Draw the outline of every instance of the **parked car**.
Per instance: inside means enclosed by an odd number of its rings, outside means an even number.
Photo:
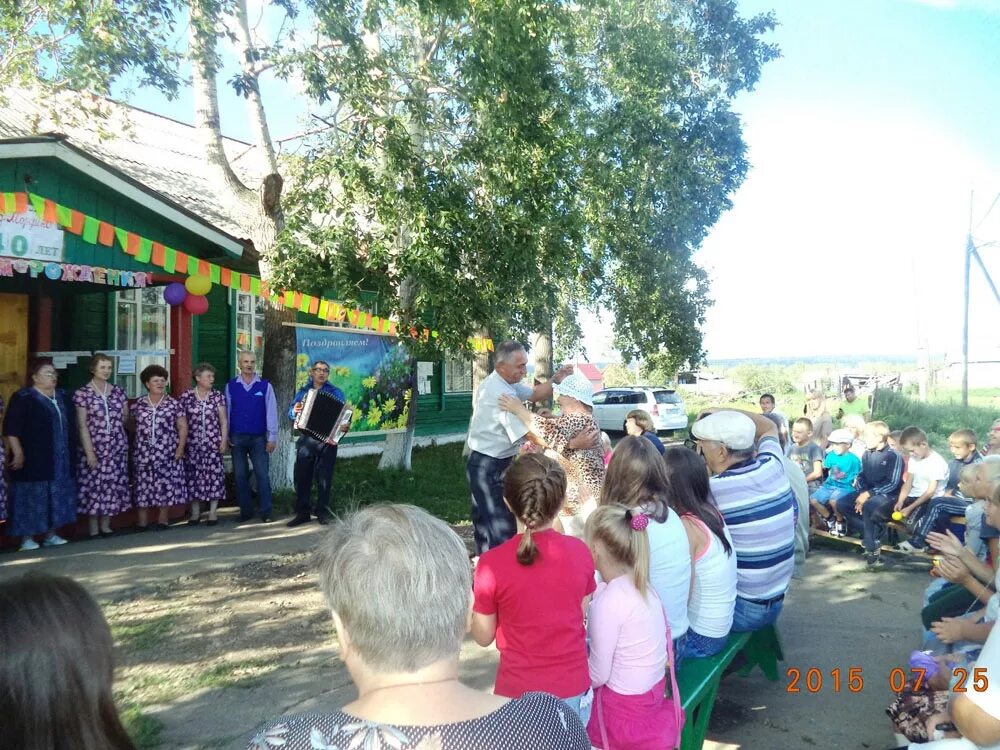
[[[635,386],[631,387],[609,388],[595,393],[593,397],[593,416],[602,430],[624,431],[626,415],[634,409],[642,409],[649,413],[658,432],[670,432],[687,429],[688,419],[684,402],[681,396],[674,390],[661,387]]]

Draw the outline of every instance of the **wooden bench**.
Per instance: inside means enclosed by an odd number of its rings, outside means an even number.
[[[724,649],[713,657],[684,660],[677,678],[679,690],[686,718],[680,746],[681,750],[700,750],[705,740],[712,711],[721,680],[727,668],[741,652],[745,658],[737,673],[742,676],[749,675],[758,665],[771,682],[779,680],[778,661],[784,660],[779,635],[774,625],[749,633],[732,633]]]

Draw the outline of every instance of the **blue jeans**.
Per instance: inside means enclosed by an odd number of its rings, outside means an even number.
[[[776,621],[782,609],[784,600],[783,596],[765,603],[747,599],[737,596],[735,605],[732,632],[750,632],[772,624]]]
[[[705,658],[713,656],[723,650],[728,641],[728,636],[718,637],[711,637],[699,635],[690,629],[687,635],[686,649],[685,650],[685,658]]]
[[[466,471],[471,491],[471,519],[473,523],[477,554],[481,554],[511,539],[516,534],[516,520],[503,501],[503,477],[513,458],[498,459],[472,450],[467,462]]]
[[[256,477],[260,513],[262,517],[271,516],[273,500],[269,474],[269,455],[266,450],[267,438],[265,434],[232,433],[230,437],[235,477],[237,498],[243,521],[254,516],[253,501],[250,486],[250,464],[252,463],[254,473]]]
[[[811,499],[823,505],[826,505],[832,502],[836,506],[838,500],[846,497],[851,494],[855,495],[857,494],[854,490],[837,487],[827,484],[823,484],[813,492]]]
[[[576,696],[560,699],[565,703],[579,716],[585,728],[590,718],[592,702],[588,702],[586,707],[582,707],[582,699],[586,696],[590,689]]]

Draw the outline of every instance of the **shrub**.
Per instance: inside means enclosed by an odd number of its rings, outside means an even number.
[[[931,404],[919,401],[901,393],[887,390],[878,390],[875,395],[873,414],[874,419],[885,421],[892,430],[899,430],[911,425],[919,427],[927,433],[931,445],[940,452],[947,454],[947,437],[956,430],[965,428],[972,429],[980,440],[979,447],[983,447],[988,438],[992,423],[997,416],[995,410],[979,407],[971,407],[963,410],[959,405]]]

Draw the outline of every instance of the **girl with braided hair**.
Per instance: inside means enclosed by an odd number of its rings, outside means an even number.
[[[590,686],[584,613],[595,586],[594,563],[587,545],[581,540],[560,533],[552,527],[566,497],[566,474],[556,461],[543,455],[528,453],[517,458],[508,469],[504,482],[504,501],[516,519],[518,532],[512,539],[482,554],[475,569],[473,614],[471,632],[476,642],[485,647],[496,641],[500,659],[494,693],[516,699],[530,691],[546,691],[562,699],[587,722],[581,703]]]
[[[585,534],[603,583],[596,589],[589,613],[590,652],[588,665],[594,691],[593,705],[587,728],[592,746],[606,750],[664,750],[678,745],[684,720],[674,672],[674,657],[668,623],[663,606],[650,580],[650,517],[641,510],[615,503],[600,506],[587,520]],[[671,689],[669,698],[664,697],[668,677]]]

